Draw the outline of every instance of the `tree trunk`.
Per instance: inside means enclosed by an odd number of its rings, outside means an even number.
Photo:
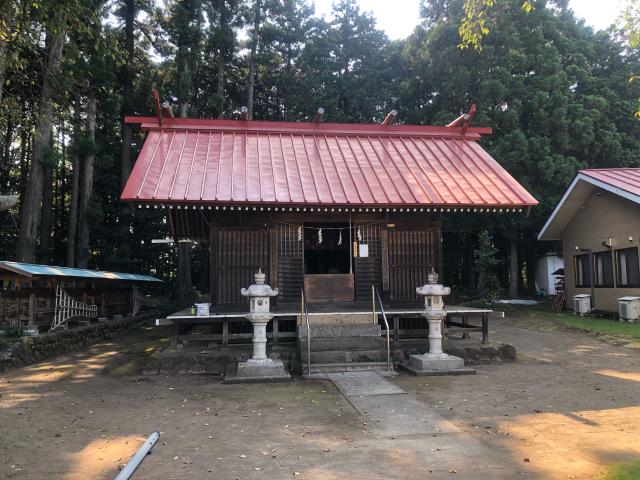
[[[77,147],[73,153],[72,164],[71,200],[68,225],[66,253],[66,263],[68,267],[74,267],[76,264],[76,246],[79,194],[80,178],[81,174],[80,169],[81,162],[79,153]],[[80,101],[77,97],[74,108],[74,138],[78,139],[80,135]]]
[[[8,0],[0,0],[0,105],[2,104],[2,100],[4,88],[5,75],[7,66],[7,59],[11,34],[12,34],[14,15],[12,1]]]
[[[68,187],[69,181],[67,174],[66,162],[63,160],[57,164],[54,173],[54,226],[53,237],[52,264],[60,264],[64,262],[63,258],[64,254],[61,250],[66,233],[68,219],[65,200],[70,194]],[[67,145],[65,139],[67,136],[64,119],[60,119],[61,127],[59,131],[59,144],[61,159],[67,159]]]
[[[94,148],[84,156],[80,198],[78,219],[79,227],[77,264],[79,268],[87,268],[88,265],[90,236],[89,224],[87,218],[93,187],[94,163]],[[95,93],[93,90],[89,95],[87,107],[87,139],[95,145],[96,109],[96,100]]]
[[[510,242],[509,269],[509,296],[513,298],[518,297],[518,284],[519,280],[518,265],[518,255],[517,251],[518,241],[518,232],[516,227],[514,226],[511,231],[509,238]]]
[[[251,40],[251,45],[249,61],[247,92],[247,107],[248,113],[247,117],[250,121],[253,117],[254,95],[256,60],[259,36],[260,32],[261,6],[261,0],[255,0],[253,24],[253,30]]]
[[[40,226],[39,244],[38,253],[38,262],[44,264],[49,264],[51,261],[51,240],[53,220],[53,167],[47,164],[44,169],[44,179],[42,205],[42,216]]]
[[[5,136],[2,154],[2,165],[0,165],[0,193],[4,193],[9,185],[9,181],[12,162],[11,161],[11,145],[13,140],[14,124],[9,117],[7,121]]]
[[[220,119],[224,118],[224,107],[225,103],[224,98],[224,85],[225,65],[225,61],[222,54],[222,50],[219,50],[218,63],[217,89],[217,95],[220,100],[220,111],[218,115]]]
[[[47,33],[48,55],[48,61],[44,75],[40,96],[40,103],[38,123],[33,146],[33,151],[25,193],[23,199],[23,203],[19,234],[17,244],[17,261],[29,262],[33,261],[39,228],[44,182],[44,166],[43,162],[47,148],[50,142],[53,105],[52,100],[52,79],[58,73],[65,39],[65,29],[63,24],[54,34],[51,30]]]
[[[136,13],[135,0],[124,0],[124,49],[127,56],[124,68],[123,83],[123,100],[121,112],[122,119],[121,132],[122,139],[120,163],[120,190],[123,190],[132,168],[132,150],[133,132],[131,126],[124,122],[124,116],[133,114],[133,88],[135,49],[134,25]],[[131,256],[130,235],[130,230],[132,211],[132,206],[128,203],[122,203],[120,208],[119,225],[121,232],[121,239],[118,253],[123,264],[128,264]]]

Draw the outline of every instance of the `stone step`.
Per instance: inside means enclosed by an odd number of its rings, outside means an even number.
[[[354,362],[356,363],[348,362],[340,363],[318,364],[311,363],[311,374],[324,373],[351,372],[350,371],[387,371],[387,363],[386,362]],[[305,376],[309,372],[307,364],[303,364],[302,368],[302,372]]]
[[[312,339],[318,337],[326,338],[331,337],[381,337],[381,327],[377,324],[369,323],[367,324],[339,325],[317,325],[311,324],[310,327],[311,335]],[[306,339],[307,334],[306,325],[303,324],[299,329],[298,337]]]
[[[346,313],[311,313],[309,316],[309,320],[312,326],[321,325],[343,325],[366,324],[373,324],[373,313]]]
[[[374,350],[337,351],[329,351],[311,352],[311,358],[312,364],[352,363],[373,362],[386,362],[386,350]],[[301,359],[303,363],[307,363],[307,350],[301,350]]]
[[[365,350],[386,349],[386,337],[380,336],[375,337],[312,337],[311,342],[311,348],[312,352],[329,351],[341,350],[342,351]],[[306,351],[307,345],[307,340],[306,336],[299,337],[301,351]]]

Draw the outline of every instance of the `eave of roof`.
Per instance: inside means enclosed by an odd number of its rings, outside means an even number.
[[[54,266],[7,261],[0,261],[0,271],[4,270],[30,278],[37,277],[60,277],[85,278],[95,280],[114,280],[138,282],[161,282],[163,281],[152,276],[128,273],[81,269],[68,267]]]
[[[538,235],[538,240],[561,240],[562,233],[568,224],[575,215],[580,207],[596,187],[619,196],[640,205],[640,191],[636,192],[627,188],[621,188],[619,183],[613,184],[602,179],[607,177],[603,176],[603,172],[619,173],[625,170],[635,170],[640,176],[640,169],[596,169],[579,171]]]

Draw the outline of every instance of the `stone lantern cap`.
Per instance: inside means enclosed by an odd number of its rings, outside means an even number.
[[[432,269],[428,276],[428,283],[422,286],[416,288],[416,293],[423,296],[445,296],[449,295],[451,291],[449,287],[445,287],[441,284],[437,283],[439,278],[437,273]]]
[[[247,288],[241,288],[241,295],[247,297],[270,297],[278,295],[279,291],[278,288],[273,289],[269,284],[265,284],[265,274],[260,270],[255,274],[254,279],[255,283]]]

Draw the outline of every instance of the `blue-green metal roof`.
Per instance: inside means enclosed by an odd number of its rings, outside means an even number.
[[[5,270],[30,277],[36,276],[41,277],[47,276],[52,277],[65,277],[84,278],[104,280],[114,280],[140,282],[160,282],[162,281],[152,276],[127,273],[100,271],[57,266],[24,263],[8,261],[0,261],[0,271]]]

